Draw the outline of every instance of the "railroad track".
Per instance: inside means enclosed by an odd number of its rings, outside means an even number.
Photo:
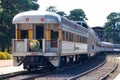
[[[92,69],[83,73],[76,76],[72,77],[66,80],[78,80],[76,79],[81,80],[105,80],[109,75],[110,74],[118,67],[118,65],[115,58],[112,56],[108,56],[106,60],[107,61],[105,61],[99,65]]]
[[[115,59],[109,56],[108,58],[107,56],[107,60],[105,56],[98,56],[94,58],[89,60],[89,61],[83,64],[80,64],[72,66],[68,68],[67,67],[64,69],[56,71],[51,73],[52,72],[48,71],[44,72],[46,71],[41,72],[43,71],[36,72],[25,74],[20,75],[12,77],[13,78],[6,79],[9,80],[17,80],[15,79],[20,80],[77,80],[75,79],[82,80],[99,80],[97,79],[101,80],[105,78],[105,77],[109,75],[106,75],[113,71],[113,67],[114,67],[114,69],[116,68],[115,65],[117,66],[117,63],[115,63]],[[107,72],[103,74],[103,73],[101,74],[103,75],[98,74],[101,71],[102,72]],[[112,67],[109,68],[108,66],[112,66]],[[103,71],[104,67],[106,67],[105,69],[105,71],[104,69]],[[97,74],[96,76],[97,76],[96,78],[95,76],[95,74]],[[106,68],[108,69],[107,71]],[[94,76],[94,77],[90,77],[93,76]],[[97,77],[99,76],[101,77]]]
[[[24,71],[13,73],[8,74],[4,75],[2,75],[0,76],[0,80],[34,80],[34,78],[42,76],[49,74],[51,73],[47,70],[49,69],[41,69],[39,70],[28,72],[29,71]]]
[[[29,73],[28,72],[24,71],[18,71],[20,72],[15,72],[6,74],[0,75],[0,80],[6,79],[12,77],[22,74],[20,75],[25,74]]]
[[[74,80],[78,79],[74,77],[73,79],[73,76],[77,76],[76,75],[85,73],[85,72],[90,70],[94,68],[92,67],[95,67],[99,65],[103,65],[106,61],[105,62],[106,58],[105,56],[98,56],[94,58],[89,61],[88,62],[81,65],[77,65],[68,69],[66,69],[62,71],[57,72],[53,74],[48,75],[41,77],[36,78],[35,80]],[[88,80],[87,78],[86,80]]]

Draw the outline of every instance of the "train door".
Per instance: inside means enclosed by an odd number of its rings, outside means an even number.
[[[42,40],[44,37],[44,25],[36,25],[36,38],[40,43],[40,49],[42,49]]]

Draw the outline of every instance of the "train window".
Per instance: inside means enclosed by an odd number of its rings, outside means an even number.
[[[85,43],[87,43],[87,40],[85,36]]]
[[[76,35],[76,42],[78,42],[78,35]]]
[[[74,38],[75,34],[73,32],[73,43],[75,40],[75,36]]]
[[[81,25],[81,22],[77,22],[77,24]]]
[[[69,37],[69,35],[67,31],[66,34],[66,40],[70,40],[68,39]]]
[[[76,42],[78,42],[78,35],[76,35]]]
[[[88,28],[88,26],[84,23],[82,23],[82,26],[86,28]]]
[[[79,36],[79,42],[80,44],[80,40],[81,38],[79,34]]]
[[[79,36],[79,44],[80,42],[80,34]]]
[[[92,45],[92,49],[94,49],[94,45]]]
[[[75,33],[75,42],[77,42],[77,35]]]
[[[82,44],[82,36],[80,36],[80,41]]]
[[[58,31],[55,31],[51,30],[51,40],[57,40],[58,36]]]
[[[86,43],[86,37],[84,37],[84,43]]]
[[[51,30],[51,47],[57,47],[57,43],[58,35],[58,31]]]
[[[71,41],[73,41],[73,33],[71,33]]]
[[[77,42],[79,42],[79,35],[77,35]]]
[[[85,43],[85,37],[83,37],[83,43]]]
[[[65,31],[62,31],[62,39],[65,40]]]
[[[25,39],[26,38],[27,40],[28,36],[28,30],[21,30],[21,39]]]
[[[37,25],[36,28],[36,39],[40,39],[44,38],[44,29],[43,25]]]
[[[68,31],[68,41],[70,41],[70,33]]]
[[[71,33],[69,31],[69,41],[71,41]]]
[[[80,44],[80,35],[78,35],[78,41]]]
[[[85,37],[83,35],[83,43],[85,43]]]
[[[81,43],[83,43],[83,36],[81,36]]]
[[[85,38],[85,42],[87,43],[87,38]]]
[[[73,40],[75,43],[75,34],[73,34]]]
[[[81,36],[81,43],[83,43],[83,36]]]
[[[64,31],[65,35],[64,34],[65,42],[67,40],[66,35],[66,31]]]
[[[86,37],[84,37],[84,43],[87,43]]]

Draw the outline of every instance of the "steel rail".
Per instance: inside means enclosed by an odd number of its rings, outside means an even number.
[[[66,80],[75,80],[79,77],[91,72],[92,71],[96,70],[97,69],[106,63],[106,58],[102,63],[95,67],[87,71],[77,75],[69,78]]]
[[[109,74],[113,73],[117,68],[118,67],[118,63],[116,61],[115,65],[112,70],[111,70],[105,75],[98,80],[105,80],[108,76],[109,78]]]

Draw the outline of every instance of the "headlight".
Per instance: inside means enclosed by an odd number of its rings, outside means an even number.
[[[40,48],[40,44],[38,40],[30,40],[30,48],[33,50],[38,50]]]

